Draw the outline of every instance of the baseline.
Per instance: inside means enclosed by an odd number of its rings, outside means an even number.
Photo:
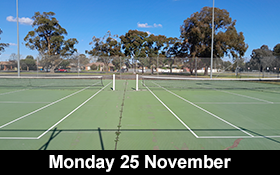
[[[253,136],[255,137],[247,136],[200,136],[197,138],[202,139],[231,139],[246,138],[254,139],[261,138],[280,138],[280,135],[276,135],[274,136]]]
[[[0,137],[0,140],[35,140],[38,138],[36,137]]]
[[[37,103],[47,104],[51,102],[30,102],[16,101],[0,101],[0,103],[7,104],[39,104]]]

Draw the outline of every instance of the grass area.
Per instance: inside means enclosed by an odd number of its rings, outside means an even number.
[[[103,80],[104,87],[77,88],[51,89],[43,88],[25,89],[0,87],[0,111],[1,115],[0,126],[0,149],[44,149],[61,149],[72,150],[76,149],[113,150],[186,150],[191,149],[200,150],[243,149],[247,150],[256,149],[280,149],[280,123],[279,114],[280,94],[279,90],[269,91],[260,91],[236,89],[229,90],[207,89],[168,89],[157,87],[146,87],[139,83],[139,91],[135,91],[135,80],[116,80],[116,91],[112,91],[112,80]]]

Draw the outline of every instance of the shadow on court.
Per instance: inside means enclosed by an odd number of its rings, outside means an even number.
[[[99,136],[101,147],[102,150],[106,150],[104,148],[104,146],[102,137],[101,130],[99,127],[97,130],[93,129],[77,130],[57,130],[57,128],[53,129],[55,130],[49,130],[53,132],[52,133],[50,137],[46,143],[41,147],[40,146],[39,150],[47,150],[48,147],[51,141],[59,134],[63,131],[98,131],[99,135]]]
[[[261,134],[257,133],[257,132],[242,128],[243,127],[240,127],[241,129],[249,132],[258,136],[262,137],[266,139],[274,142],[280,144],[280,141],[278,141],[276,140]]]
[[[99,136],[100,144],[102,150],[106,150],[105,149],[102,137],[102,132],[114,132],[117,130],[115,129],[103,129],[97,128],[99,129],[88,129],[74,130],[68,129],[70,130],[57,130],[55,129],[51,132],[53,132],[49,139],[40,149],[41,151],[44,147],[44,150],[46,150],[51,141],[61,132],[64,131],[94,131],[98,132]],[[134,131],[141,132],[182,132],[191,132],[187,129],[120,129],[120,132],[136,132]],[[260,136],[264,138],[274,142],[278,144],[280,144],[280,141],[278,141],[274,139],[258,133],[254,131],[249,130],[241,127],[238,127],[245,131],[247,131],[258,136]],[[218,132],[225,131],[229,132],[234,131],[240,131],[237,129],[192,129],[192,131],[216,131]],[[54,133],[57,132],[56,134]]]
[[[54,133],[58,130],[57,129],[56,127],[52,132],[52,133],[49,139],[43,146],[38,149],[41,150],[47,150],[48,147],[50,142],[52,141],[50,140],[52,140],[59,134],[61,134],[59,133],[63,131],[61,130],[60,130],[56,133]]]
[[[105,146],[103,142],[102,132],[115,132],[118,130],[116,129],[103,129],[99,128],[95,129],[63,129],[59,130],[56,128],[48,131],[52,133],[51,134],[46,143],[42,145],[39,149],[40,150],[47,150],[49,146],[50,145],[51,145],[53,140],[55,140],[58,135],[62,132],[73,132],[77,131],[94,132],[98,132],[100,145],[101,150],[105,150]],[[120,134],[120,139],[121,137],[121,133],[124,132],[173,132],[191,132],[187,129],[121,129],[119,130]],[[241,129],[257,136],[263,137],[263,138],[278,144],[280,144],[280,141],[274,139],[251,130],[240,127]],[[192,129],[192,131],[213,131],[220,132],[225,131],[229,132],[236,131],[240,131],[237,129]],[[14,130],[6,129],[1,129],[0,132],[1,134],[1,131],[6,132],[8,131],[13,132],[24,132],[29,131],[33,132],[36,131],[41,131],[43,132],[47,130],[33,130],[17,129],[19,130],[12,129]]]

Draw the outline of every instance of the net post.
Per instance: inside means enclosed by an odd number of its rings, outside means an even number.
[[[136,91],[138,91],[138,74],[136,74]]]
[[[113,74],[113,91],[115,91],[115,74]]]

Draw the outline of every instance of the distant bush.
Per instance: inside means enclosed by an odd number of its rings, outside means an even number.
[[[90,66],[91,70],[97,70],[97,66],[94,64]]]

